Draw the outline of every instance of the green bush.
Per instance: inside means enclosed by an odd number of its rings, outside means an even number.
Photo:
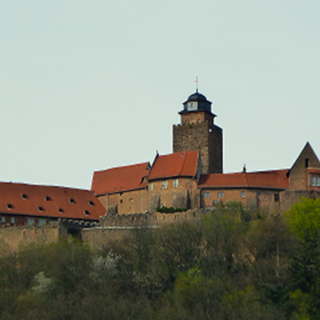
[[[168,213],[185,212],[186,210],[186,208],[181,208],[165,207],[159,207],[155,210],[158,212],[163,213]]]

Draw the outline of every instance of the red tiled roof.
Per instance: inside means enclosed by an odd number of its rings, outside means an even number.
[[[320,168],[307,168],[308,172],[311,173],[318,173],[319,175],[320,171]]]
[[[94,195],[92,191],[79,189],[51,186],[33,185],[17,183],[10,183],[0,182],[0,214],[14,214],[43,217],[64,218],[82,220],[99,220],[99,217],[105,215],[105,210],[99,200]]]
[[[198,187],[201,188],[254,188],[277,189],[285,189],[289,188],[289,180],[287,176],[288,168],[283,170],[264,171],[258,172],[241,173],[218,174],[211,174],[201,175]]]
[[[110,193],[114,193],[145,188],[148,184],[143,180],[148,175],[150,166],[149,162],[133,165],[113,168],[101,171],[94,172],[91,190],[95,192],[96,195],[100,195]]]
[[[151,170],[148,180],[158,179],[165,178],[183,176],[189,176],[193,177],[197,175],[198,155],[198,151],[190,151],[186,152],[182,152],[169,154],[167,155],[159,156],[156,160]]]

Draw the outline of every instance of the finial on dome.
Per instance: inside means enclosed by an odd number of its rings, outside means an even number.
[[[196,93],[198,93],[198,84],[199,80],[198,82],[198,77],[197,75],[196,80],[193,81],[196,83]]]

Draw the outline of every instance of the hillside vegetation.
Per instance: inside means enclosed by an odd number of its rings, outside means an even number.
[[[21,246],[18,252],[10,252],[3,242],[1,249],[0,264],[0,318],[9,320],[32,319],[84,319],[176,319],[320,319],[320,237],[320,200],[304,199],[285,214],[258,214],[244,212],[237,204],[227,208],[221,207],[204,216],[201,221],[170,224],[156,230],[142,229],[134,231],[122,242],[108,243],[96,250],[71,238],[46,245],[35,243]]]

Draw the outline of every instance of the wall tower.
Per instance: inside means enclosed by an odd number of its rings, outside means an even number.
[[[214,118],[217,116],[211,112],[211,102],[207,100],[205,96],[201,94],[197,90],[194,94],[190,95],[188,99],[183,103],[184,109],[179,112],[181,119],[181,124],[173,125],[173,152],[178,152],[200,150],[202,167],[202,173],[223,173],[223,161],[222,138],[222,129],[214,124]]]

